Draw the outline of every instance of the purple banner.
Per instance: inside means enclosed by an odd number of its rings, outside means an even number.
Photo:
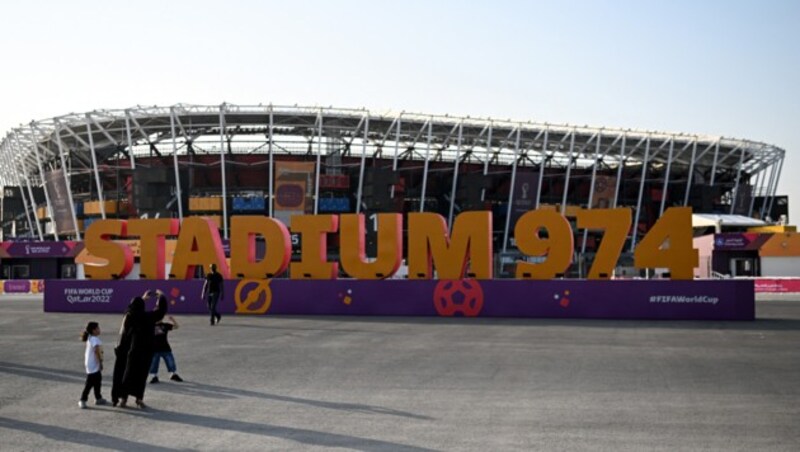
[[[3,289],[4,293],[29,293],[31,290],[31,284],[29,280],[8,280],[3,282]]]
[[[6,252],[12,257],[38,258],[67,257],[71,255],[72,246],[67,243],[62,241],[56,242],[45,242],[40,241],[36,242],[14,242],[9,245]]]
[[[735,251],[758,250],[768,239],[772,237],[772,234],[746,233],[725,233],[714,235],[714,250]]]
[[[218,308],[223,314],[262,315],[362,315],[385,316],[459,316],[552,318],[652,319],[675,320],[754,320],[755,314],[753,280],[713,280],[691,281],[649,280],[620,280],[604,281],[570,280],[533,281],[525,280],[301,280],[278,279],[274,280],[230,280],[225,282],[225,291]],[[203,280],[173,281],[131,281],[47,280],[43,307],[46,312],[123,312],[132,297],[140,295],[149,289],[160,289],[168,295],[171,313],[206,313],[206,302],[200,298]]]

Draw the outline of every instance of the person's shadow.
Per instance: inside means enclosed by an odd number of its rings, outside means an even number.
[[[294,397],[220,386],[186,381],[179,383],[148,384],[148,391],[167,391],[190,396],[196,396],[217,399],[256,398],[275,401],[300,404],[321,408],[337,410],[404,417],[421,420],[435,420],[432,417],[378,406],[354,403],[325,401]]]
[[[254,398],[306,405],[320,408],[381,415],[397,416],[420,420],[435,420],[432,417],[373,405],[315,400],[220,386],[186,381],[179,383],[148,384],[148,390],[155,391],[167,391],[186,395],[218,399]],[[48,380],[63,383],[84,383],[86,374],[82,372],[5,362],[0,362],[0,373],[6,373],[22,377]]]
[[[221,418],[155,409],[150,407],[144,410],[136,409],[123,409],[118,412],[153,420],[155,424],[168,422],[206,428],[245,433],[285,439],[312,446],[335,447],[369,451],[379,450],[396,451],[430,451],[435,450],[393,442],[314,430],[234,420],[227,418]]]
[[[85,372],[48,368],[1,361],[0,364],[0,373],[5,373],[21,377],[47,380],[62,383],[81,383],[85,382],[86,376]]]
[[[148,408],[144,410],[134,409],[109,409],[108,412],[147,418],[160,422],[167,422],[281,438],[313,446],[340,447],[362,450],[426,451],[433,450],[392,442],[314,430],[265,424]],[[434,420],[430,417],[372,405],[323,401],[285,396],[191,382],[160,385],[159,390],[220,399],[232,399],[250,397],[302,404],[322,408],[382,415],[399,416],[422,420]],[[127,451],[149,450],[170,451],[177,450],[128,440],[104,434],[88,432],[0,417],[0,428],[26,431],[61,441]],[[65,383],[82,383],[86,375],[81,372],[4,362],[0,362],[0,372],[27,378],[33,378]],[[149,385],[150,389],[154,389],[156,385]]]
[[[42,436],[63,443],[71,443],[89,447],[136,452],[144,450],[170,452],[180,450],[147,443],[134,441],[105,434],[65,428],[61,426],[42,424],[3,417],[0,417],[0,428],[11,430],[24,431]],[[12,449],[14,444],[9,444],[4,440],[4,448]]]

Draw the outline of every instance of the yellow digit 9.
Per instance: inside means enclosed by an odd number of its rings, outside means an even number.
[[[693,269],[699,265],[699,257],[698,250],[693,248],[691,218],[692,209],[688,207],[668,208],[637,246],[634,252],[634,267],[639,268],[669,268],[672,279],[693,279]]]
[[[525,255],[538,257],[547,256],[543,262],[535,264],[523,261],[517,261],[515,276],[519,279],[551,279],[567,270],[572,261],[573,249],[573,235],[569,223],[565,217],[552,210],[534,210],[526,213],[520,217],[515,226],[514,235],[518,249]],[[545,229],[548,235],[546,239],[539,236],[540,229]]]
[[[631,225],[631,208],[616,208],[614,209],[602,209],[580,210],[577,214],[577,227],[584,229],[603,229],[604,233],[588,275],[588,279],[609,279],[621,253]]]

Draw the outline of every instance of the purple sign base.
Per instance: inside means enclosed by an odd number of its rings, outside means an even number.
[[[564,318],[684,320],[755,320],[754,284],[752,280],[706,280],[684,281],[658,280],[611,280],[607,281],[567,280],[531,281],[527,280],[302,280],[277,279],[273,280],[230,280],[225,282],[224,294],[217,308],[223,314],[256,315],[330,315]],[[160,289],[168,296],[170,312],[180,314],[207,313],[206,301],[201,298],[202,280],[138,280],[131,281],[47,280],[45,286],[44,311],[51,312],[123,313],[132,298],[150,289]]]

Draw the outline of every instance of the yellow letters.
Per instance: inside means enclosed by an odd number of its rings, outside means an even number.
[[[634,250],[634,265],[638,268],[670,268],[671,279],[678,279],[682,280],[693,279],[693,269],[699,265],[699,251],[693,247],[691,221],[691,208],[685,207],[673,207],[666,210]]]
[[[364,237],[364,215],[348,214],[340,215],[340,260],[344,271],[352,277],[359,279],[382,279],[392,276],[400,266],[402,258],[402,214],[384,213],[377,215],[378,224],[377,237],[377,256],[374,262],[369,263],[365,262]]]
[[[108,260],[108,265],[102,266],[85,265],[85,272],[87,278],[104,280],[113,279],[121,279],[128,275],[133,265],[133,255],[129,247],[109,240],[111,236],[125,237],[127,232],[127,224],[125,220],[108,219],[106,220],[98,220],[92,223],[87,230],[84,239],[85,246],[89,254],[104,259]]]
[[[288,267],[291,255],[291,245],[289,232],[285,225],[279,221],[268,217],[260,216],[233,216],[231,220],[231,273],[238,278],[258,279],[271,278],[282,274]],[[266,254],[262,261],[256,263],[255,246],[255,240],[257,235],[264,237],[266,246]]]
[[[462,279],[469,260],[471,272],[467,276],[479,279],[489,279],[493,278],[492,251],[492,216],[490,211],[469,211],[457,216],[453,225],[452,238],[448,240],[448,236],[445,219],[440,215],[433,213],[409,213],[408,263],[409,279],[430,279],[434,263],[440,279]]]
[[[226,280],[230,277],[230,271],[227,263],[217,227],[211,220],[198,217],[186,217],[183,221],[177,243],[170,274],[179,279],[189,279],[194,276],[195,266],[200,265],[207,269],[208,265],[215,263],[219,271]]]
[[[165,275],[165,235],[177,235],[181,226],[177,219],[133,219],[128,221],[128,234],[134,236],[139,236],[140,240],[140,276],[144,279],[164,279]]]
[[[333,215],[301,215],[299,216],[291,216],[290,222],[292,232],[301,234],[301,262],[291,263],[290,269],[291,279],[336,279],[338,272],[338,263],[327,262],[327,234],[338,232],[338,217]]]
[[[289,230],[279,221],[265,216],[235,216],[231,218],[231,268],[227,263],[217,227],[209,220],[198,217],[186,217],[181,225],[174,219],[97,220],[87,229],[85,240],[86,253],[102,262],[107,261],[105,265],[84,264],[87,277],[97,279],[125,278],[133,266],[133,255],[128,245],[112,242],[111,237],[123,239],[128,235],[140,237],[140,276],[144,279],[164,279],[165,253],[165,236],[178,235],[170,278],[192,279],[196,265],[216,264],[224,278],[267,279],[280,275],[290,266],[292,279],[336,279],[339,263],[327,261],[327,234],[339,233],[339,261],[349,276],[360,279],[384,279],[394,275],[402,262],[403,238],[403,219],[400,213],[377,214],[377,253],[370,263],[365,254],[363,214],[291,216],[291,229],[302,236],[301,261],[290,264],[291,250]],[[434,213],[408,213],[407,259],[409,279],[430,279],[435,269],[440,279],[493,278],[492,216],[490,211],[469,211],[457,216],[449,234],[444,217]],[[541,209],[525,213],[515,224],[514,235],[519,252],[537,258],[534,262],[518,261],[514,277],[522,279],[550,279],[566,272],[574,256],[573,232],[566,218],[553,210]],[[698,261],[698,252],[692,247],[691,208],[669,208],[635,248],[634,265],[638,268],[669,268],[672,279],[690,279]],[[581,210],[576,212],[577,227],[583,229],[602,229],[604,233],[588,275],[588,279],[608,279],[611,275],[627,238],[631,220],[630,208]],[[266,254],[263,260],[256,262],[255,239],[260,235],[266,242]]]
[[[527,212],[520,217],[515,226],[514,236],[518,247],[521,252],[529,256],[539,257],[546,256],[544,261],[536,264],[523,261],[517,261],[515,277],[521,279],[551,279],[565,272],[571,263],[573,250],[573,234],[569,224],[565,217],[553,210],[535,210]],[[538,231],[542,228],[546,229],[548,238],[541,238]]]
[[[588,279],[610,279],[627,237],[631,224],[631,208],[616,208],[614,209],[597,209],[581,210],[577,212],[577,227],[584,229],[604,229],[604,234],[596,253],[594,261],[588,275]]]

